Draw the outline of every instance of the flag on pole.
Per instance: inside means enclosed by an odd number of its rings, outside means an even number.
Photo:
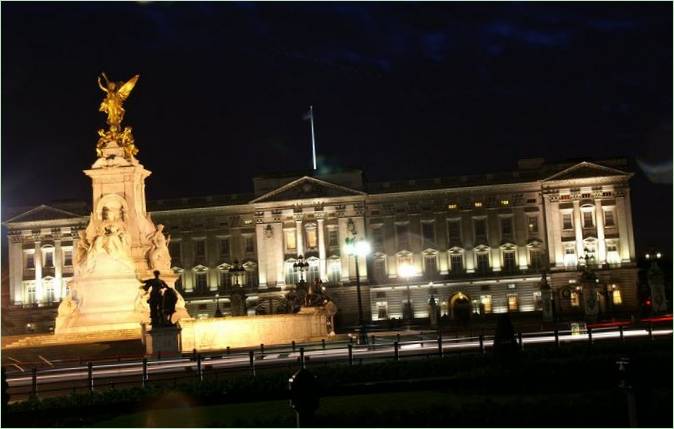
[[[316,155],[315,138],[314,127],[314,123],[313,106],[310,106],[309,111],[304,114],[303,119],[306,120],[310,120],[311,130],[312,150],[313,170],[317,170]]]

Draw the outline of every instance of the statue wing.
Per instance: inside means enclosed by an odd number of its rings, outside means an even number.
[[[122,100],[126,100],[135,86],[139,78],[138,74],[133,77],[127,82],[119,88],[118,93],[122,99]]]

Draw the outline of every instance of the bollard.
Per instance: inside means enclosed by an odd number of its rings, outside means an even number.
[[[396,342],[394,342],[394,359],[395,361],[399,361],[399,344],[396,340]]]
[[[88,389],[90,393],[93,393],[94,388],[93,371],[93,366],[92,362],[88,362],[87,366],[88,368]]]
[[[621,343],[624,342],[624,329],[622,325],[620,325],[619,328],[620,339]]]
[[[423,349],[424,346],[423,335],[420,335],[420,345]]]
[[[226,355],[229,356],[230,354],[230,346],[227,346],[226,349]]]
[[[350,344],[352,344],[354,340],[353,336],[351,335],[349,335],[349,340]]]
[[[147,358],[143,358],[142,365],[142,387],[145,388],[148,380],[148,375]]]
[[[346,346],[348,346],[348,361],[350,366],[354,365],[353,364],[353,347],[351,343],[350,343]]]
[[[443,350],[443,342],[442,337],[443,336],[439,335],[437,340],[438,346],[438,350],[440,358],[443,358],[444,355]]]
[[[255,371],[254,356],[254,351],[250,350],[252,351],[249,351],[249,365],[252,375],[254,376],[256,375]]]
[[[555,343],[556,347],[558,347],[560,346],[559,337],[559,333],[558,329],[555,329],[554,331]]]
[[[654,339],[653,334],[653,326],[651,322],[648,327],[648,330],[649,340],[653,341],[652,340]]]
[[[37,395],[37,368],[33,368],[32,371],[32,378],[31,397],[36,399]]]
[[[203,380],[202,362],[202,358],[201,354],[198,354],[197,357],[197,376],[200,382],[204,381]]]
[[[326,348],[326,344],[325,339],[321,339],[322,347],[323,350],[327,349]]]
[[[196,361],[197,353],[197,351],[195,347],[192,352],[192,360]]]
[[[523,344],[522,333],[520,332],[518,332],[518,342],[520,350],[523,350]]]
[[[589,345],[592,345],[593,341],[592,336],[592,330],[591,328],[587,328],[588,337],[588,341]]]
[[[260,344],[261,355],[260,359],[261,357],[261,359],[264,358],[264,344]]]
[[[481,354],[483,354],[485,353],[484,342],[484,337],[485,336],[481,335],[479,337],[479,349]]]
[[[293,340],[291,344],[292,344],[292,351],[295,352],[296,350],[296,344],[294,340]]]
[[[399,333],[397,333],[396,336],[396,341],[399,342],[400,342],[401,337]]]

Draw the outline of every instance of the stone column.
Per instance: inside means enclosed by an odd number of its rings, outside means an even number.
[[[324,223],[324,218],[317,218],[318,238],[318,243],[319,255],[320,263],[319,261],[320,278],[323,282],[327,282],[326,267],[326,250],[325,246]]]
[[[43,293],[42,288],[42,260],[41,241],[35,241],[35,252],[34,256],[35,276],[35,302],[41,302]]]
[[[626,208],[625,199],[622,195],[616,198],[616,211],[619,237],[620,253],[621,262],[630,262],[630,248],[628,232],[627,233],[628,226],[626,220]]]
[[[10,254],[9,261],[9,278],[10,286],[9,290],[10,296],[10,303],[15,304],[19,301],[24,302],[24,298],[22,286],[24,261],[24,257],[21,240],[17,237],[10,236],[9,253]]]
[[[265,236],[265,229],[267,225],[259,223],[256,226],[257,257],[258,261],[258,269],[259,289],[267,289],[267,265],[268,261],[266,257],[266,253],[265,240],[268,240]]]
[[[296,219],[296,241],[297,253],[298,255],[302,255],[304,254],[303,243],[303,239],[302,220],[300,219]]]
[[[625,192],[625,216],[627,228],[627,232],[629,255],[629,261],[636,259],[635,246],[633,230],[632,215],[631,204],[630,189],[626,187]]]
[[[573,212],[575,232],[576,242],[576,254],[577,260],[584,255],[584,248],[582,226],[582,218],[578,200],[573,200]]]
[[[61,246],[61,239],[56,239],[54,245],[54,254],[53,258],[55,271],[53,289],[54,287],[54,300],[57,302],[61,300],[62,296],[62,288],[63,282],[62,278],[63,264],[63,254]]]
[[[598,245],[597,249],[598,255],[597,262],[602,265],[606,263],[606,246],[605,242],[604,221],[604,215],[602,207],[601,199],[595,199],[595,213]]]
[[[544,196],[543,200],[545,205],[544,209],[545,221],[542,228],[546,228],[545,234],[546,234],[547,241],[546,245],[549,250],[549,261],[550,266],[564,266],[564,254],[561,239],[561,216],[558,202],[550,202],[548,198]]]

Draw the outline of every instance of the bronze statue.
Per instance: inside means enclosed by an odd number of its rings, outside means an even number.
[[[118,132],[120,129],[120,125],[123,119],[125,111],[121,104],[128,98],[139,78],[138,74],[125,83],[123,82],[110,82],[104,72],[102,76],[105,80],[105,86],[102,84],[100,75],[98,78],[98,84],[102,91],[106,92],[106,97],[101,104],[98,110],[107,114],[107,123],[110,127],[110,131]]]
[[[106,92],[106,96],[100,105],[99,110],[107,114],[107,119],[106,121],[109,126],[108,130],[98,129],[99,138],[96,150],[98,158],[104,156],[103,149],[107,147],[112,143],[112,147],[118,146],[124,149],[124,158],[131,160],[138,152],[132,132],[132,128],[128,126],[122,130],[121,123],[125,113],[123,106],[123,102],[127,99],[139,79],[139,75],[136,75],[126,82],[116,82],[110,81],[104,73],[101,73],[106,85],[104,85],[99,75],[98,80],[98,84],[102,91]]]

